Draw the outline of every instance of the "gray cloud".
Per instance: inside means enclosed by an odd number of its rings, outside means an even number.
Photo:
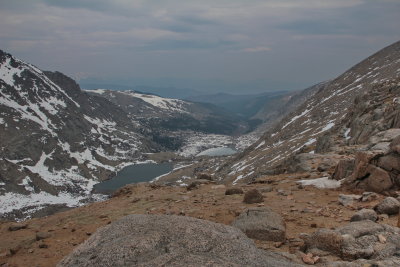
[[[398,19],[400,11],[400,2],[392,0],[381,1],[363,0],[258,0],[248,1],[240,0],[166,1],[144,0],[48,0],[27,1],[2,0],[0,4],[0,47],[45,69],[56,69],[72,76],[104,81],[121,82],[134,85],[140,84],[160,86],[164,85],[207,90],[237,90],[244,89],[254,91],[282,89],[298,89],[333,77],[372,53],[400,38]]]

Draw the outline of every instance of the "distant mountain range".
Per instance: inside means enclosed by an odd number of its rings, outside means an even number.
[[[154,94],[158,95],[162,97],[168,98],[185,99],[192,96],[201,95],[203,92],[191,89],[184,89],[172,87],[162,87],[140,86],[130,86],[117,84],[97,83],[90,83],[82,82],[80,84],[81,88],[89,90],[102,88],[106,88],[110,90],[124,91],[125,90],[132,90],[146,94]]]

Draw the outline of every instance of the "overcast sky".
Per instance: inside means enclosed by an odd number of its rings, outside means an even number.
[[[361,60],[382,48],[400,39],[400,0],[197,0],[4,0],[0,0],[0,48],[45,70],[58,70],[82,82],[111,83],[135,86],[139,85],[186,88],[208,91],[222,91],[247,93],[286,89],[290,90],[301,89],[321,81],[333,78]]]

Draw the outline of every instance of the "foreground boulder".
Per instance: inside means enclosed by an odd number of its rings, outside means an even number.
[[[274,253],[257,249],[252,240],[248,239],[241,231],[233,227],[188,217],[160,215],[129,215],[107,226],[100,229],[86,241],[60,262],[57,266],[72,266],[76,267],[87,266],[274,266],[278,267],[291,266],[299,266]]]
[[[249,209],[239,215],[232,224],[232,226],[236,227],[243,231],[248,237],[259,240],[272,241],[280,242],[284,242],[286,238],[285,234],[286,232],[286,228],[285,223],[282,217],[277,213],[266,207],[258,207]]]

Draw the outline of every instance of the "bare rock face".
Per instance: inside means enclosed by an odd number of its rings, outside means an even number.
[[[378,217],[377,213],[374,210],[370,209],[361,209],[352,216],[350,220],[351,222],[355,221],[370,220],[374,222],[377,221]]]
[[[291,266],[299,266],[274,253],[257,249],[252,241],[245,236],[241,231],[233,227],[188,217],[159,215],[129,215],[97,231],[86,241],[60,262],[57,266],[62,267],[69,266],[73,267],[94,266],[226,266],[274,266],[278,267]]]
[[[393,215],[399,213],[400,203],[398,200],[392,197],[387,197],[380,203],[375,207],[375,209],[378,213],[383,214]]]
[[[273,241],[278,242],[285,242],[286,227],[285,223],[283,219],[280,215],[273,211],[269,208],[265,207],[260,207],[258,208],[252,208],[247,210],[238,216],[232,224],[232,226],[236,227],[243,231],[248,237],[259,240]]]
[[[243,202],[248,204],[259,203],[263,202],[263,196],[257,189],[253,189],[248,191],[247,191],[244,196]]]

